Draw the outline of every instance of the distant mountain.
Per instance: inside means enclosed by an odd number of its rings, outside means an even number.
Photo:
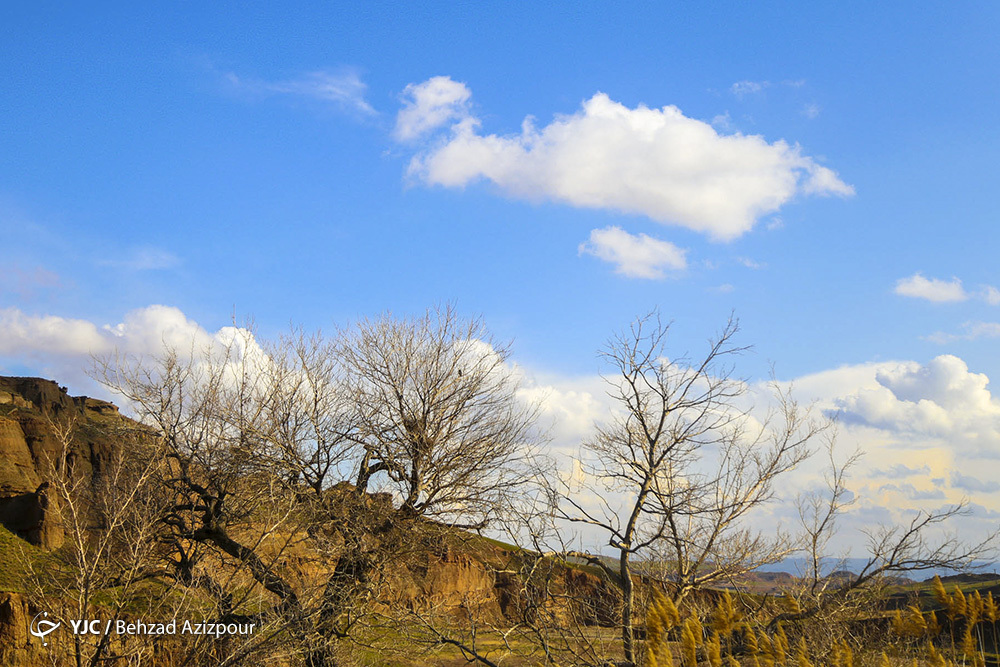
[[[914,581],[922,581],[931,579],[935,576],[940,576],[943,580],[948,577],[959,576],[963,577],[976,576],[983,576],[983,580],[998,579],[1000,575],[997,571],[1000,564],[987,562],[976,563],[975,572],[964,574],[956,570],[944,568],[934,568],[912,571],[908,573],[900,573],[897,577],[910,579]],[[844,577],[844,573],[858,573],[867,565],[868,559],[851,557],[842,559],[832,558],[824,559],[821,564],[821,575],[826,576]],[[785,559],[776,563],[758,568],[756,573],[775,572],[786,572],[796,577],[804,576],[810,569],[810,561],[805,558],[796,557]]]

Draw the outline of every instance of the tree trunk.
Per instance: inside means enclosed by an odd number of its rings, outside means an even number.
[[[634,591],[629,562],[629,551],[622,549],[620,553],[619,572],[621,579],[622,601],[622,638],[624,665],[631,667],[635,665],[634,631],[633,624],[634,600]]]

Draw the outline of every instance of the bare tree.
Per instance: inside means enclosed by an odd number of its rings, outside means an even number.
[[[156,482],[167,464],[151,433],[123,419],[116,423],[106,435],[116,443],[106,462],[92,474],[81,469],[72,451],[79,427],[75,416],[48,422],[58,444],[54,459],[45,462],[48,488],[57,506],[66,540],[62,547],[42,559],[26,558],[29,592],[39,605],[55,609],[68,629],[70,622],[93,618],[98,609],[114,617],[142,606],[147,613],[169,615],[176,611],[177,601],[169,595],[170,585],[162,585],[164,573],[163,551],[157,538],[158,524],[167,506]],[[49,656],[59,660],[60,648],[77,667],[98,665],[125,659],[136,665],[153,653],[151,643],[141,638],[124,639],[108,633],[95,636],[74,632],[69,646],[54,646]],[[151,585],[158,595],[151,595],[145,585]]]
[[[881,524],[865,528],[867,553],[857,572],[849,574],[842,556],[830,552],[829,547],[837,533],[841,519],[855,499],[846,486],[850,471],[861,460],[862,452],[856,451],[843,460],[838,461],[832,437],[828,444],[828,467],[825,478],[827,488],[800,496],[798,506],[806,568],[798,587],[787,592],[796,600],[792,608],[775,615],[770,622],[771,628],[782,622],[818,621],[828,636],[832,621],[849,619],[853,613],[867,613],[884,602],[883,593],[894,577],[912,572],[943,569],[961,571],[973,568],[978,562],[995,558],[997,531],[978,542],[969,543],[940,531],[949,521],[967,512],[965,501],[933,511],[915,512],[909,521],[901,524]],[[838,570],[841,576],[830,576],[830,569]]]
[[[518,382],[508,363],[510,347],[495,341],[480,319],[463,320],[449,307],[430,310],[421,318],[399,319],[387,315],[358,323],[343,345],[342,354],[365,448],[356,486],[364,491],[375,474],[383,473],[398,496],[404,513],[438,518],[453,525],[476,529],[485,527],[506,502],[506,496],[533,473],[529,459],[533,451],[535,411],[517,398]]]
[[[256,650],[259,659],[268,641],[274,651],[281,638],[293,640],[288,650],[303,656],[308,666],[334,665],[337,639],[329,613],[321,614],[323,581],[299,577],[285,565],[290,558],[336,561],[329,552],[309,552],[304,545],[328,541],[322,526],[329,526],[329,515],[317,514],[349,455],[329,390],[332,383],[321,339],[290,338],[267,354],[248,331],[242,329],[228,343],[182,352],[170,348],[156,360],[121,358],[105,360],[97,372],[106,384],[125,397],[141,421],[156,431],[169,466],[160,483],[172,501],[161,522],[160,540],[171,549],[170,561],[178,581],[214,600],[217,620],[254,622],[259,632],[229,646],[213,658],[222,665],[237,662]]]
[[[587,494],[578,495],[569,482],[563,484],[557,514],[568,522],[588,525],[605,533],[615,559],[576,553],[605,572],[621,591],[621,646],[625,665],[636,665],[638,655],[634,627],[636,621],[635,558],[639,555],[662,566],[659,575],[671,583],[677,600],[695,589],[779,559],[793,548],[783,536],[767,537],[746,527],[743,522],[751,511],[773,498],[775,481],[809,456],[808,442],[822,429],[786,395],[778,393],[779,407],[759,424],[742,405],[748,386],[734,378],[728,360],[745,349],[733,344],[739,326],[731,319],[698,362],[666,357],[667,326],[653,313],[610,341],[602,355],[615,372],[606,379],[618,412],[584,445],[583,468]]]
[[[420,516],[481,528],[500,513],[519,482],[532,476],[533,412],[517,399],[517,380],[506,364],[507,348],[495,344],[479,321],[460,321],[449,308],[417,321],[382,320],[362,323],[342,341],[296,333],[261,348],[249,332],[240,330],[227,344],[217,343],[203,350],[167,350],[159,359],[108,359],[98,373],[158,435],[169,465],[161,483],[173,501],[161,521],[178,580],[213,597],[218,617],[270,622],[311,667],[337,664],[339,647],[371,618],[371,604],[384,584],[387,564],[403,565],[430,527]],[[367,494],[370,479],[377,475],[395,493]],[[233,661],[244,657],[247,644],[232,648],[223,658]]]

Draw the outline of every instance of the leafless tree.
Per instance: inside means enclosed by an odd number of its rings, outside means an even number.
[[[220,664],[236,663],[255,650],[259,660],[268,640],[272,649],[296,652],[311,666],[335,664],[337,636],[331,616],[344,610],[320,612],[325,602],[320,567],[315,578],[301,577],[287,567],[290,560],[337,561],[334,555],[305,548],[329,541],[330,516],[319,514],[350,454],[337,419],[341,416],[329,389],[332,384],[322,339],[290,338],[267,354],[247,330],[238,330],[232,340],[200,350],[166,350],[159,359],[109,358],[99,368],[99,375],[107,385],[126,398],[139,419],[157,432],[170,468],[160,481],[172,501],[162,520],[160,540],[169,546],[176,580],[214,599],[218,621],[254,621],[261,632],[213,657]],[[295,645],[287,649],[273,646],[280,637],[291,638]]]
[[[262,347],[248,330],[238,329],[228,342],[216,341],[205,349],[167,350],[157,359],[114,358],[102,361],[97,373],[157,435],[169,466],[160,483],[172,502],[160,521],[165,530],[159,539],[171,552],[169,560],[181,584],[201,589],[215,600],[219,619],[253,619],[272,626],[311,667],[337,664],[339,647],[365,623],[389,562],[401,567],[430,525],[422,516],[479,528],[498,516],[519,483],[534,474],[528,462],[534,443],[533,412],[517,400],[517,379],[506,364],[508,349],[495,343],[478,320],[461,321],[449,307],[419,320],[382,319],[362,323],[338,341],[297,332]],[[252,647],[246,642],[221,655],[222,661],[238,662]],[[368,493],[371,479],[380,480],[391,493]]]
[[[855,613],[866,613],[883,602],[883,595],[892,578],[914,572],[943,569],[960,571],[972,568],[979,562],[995,558],[997,531],[976,542],[966,542],[941,531],[951,519],[966,513],[966,502],[962,502],[933,511],[915,512],[909,522],[898,524],[881,524],[865,528],[867,553],[856,574],[849,571],[841,554],[832,553],[830,548],[844,515],[856,499],[847,487],[850,470],[862,459],[862,452],[856,451],[842,460],[838,460],[832,437],[827,446],[829,464],[825,476],[826,488],[800,496],[798,506],[806,567],[798,586],[787,593],[796,600],[793,607],[775,615],[769,623],[773,627],[782,622],[818,621],[827,636],[834,621],[848,619]],[[834,569],[842,576],[830,576]]]
[[[429,311],[420,318],[401,319],[386,315],[373,320],[361,320],[348,335],[341,352],[365,447],[356,487],[364,491],[373,477],[381,472],[400,499],[403,513],[437,518],[452,525],[478,529],[486,526],[521,482],[531,477],[535,411],[517,398],[518,380],[508,364],[509,346],[495,341],[480,319],[462,320],[450,306]]]
[[[48,421],[57,445],[54,459],[44,462],[49,493],[55,502],[65,537],[62,547],[43,558],[26,558],[28,591],[43,608],[55,609],[67,630],[72,622],[94,618],[99,610],[114,617],[128,610],[145,607],[152,614],[175,612],[178,601],[170,596],[161,578],[165,573],[162,551],[157,535],[158,523],[167,507],[156,483],[167,463],[150,432],[120,419],[105,435],[116,443],[99,471],[84,470],[75,457],[73,443],[81,427],[74,415]],[[49,654],[55,661],[65,657],[78,667],[126,659],[132,664],[140,664],[152,654],[152,645],[140,637],[128,641],[109,633],[94,635],[74,633],[68,645],[56,642]]]
[[[744,525],[749,513],[773,498],[775,481],[809,456],[809,441],[823,428],[785,394],[778,393],[779,408],[759,423],[743,404],[748,386],[733,377],[729,359],[746,349],[733,344],[739,326],[732,319],[709,345],[708,352],[696,362],[666,357],[667,328],[655,313],[638,320],[631,328],[611,340],[602,355],[615,372],[606,378],[617,412],[584,446],[582,469],[586,493],[580,494],[571,482],[563,482],[557,513],[564,521],[588,525],[606,534],[615,559],[576,553],[602,570],[621,591],[621,647],[625,665],[636,665],[638,654],[634,628],[636,620],[635,559],[639,555],[662,566],[659,575],[671,584],[678,599],[695,589],[779,559],[793,548],[783,536],[765,536]]]

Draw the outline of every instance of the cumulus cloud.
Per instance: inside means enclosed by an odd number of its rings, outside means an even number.
[[[551,438],[552,444],[557,451],[569,456],[574,456],[581,442],[592,436],[594,424],[605,419],[613,406],[607,392],[607,384],[598,376],[585,376],[569,377],[529,371],[519,395],[525,402],[539,406],[541,423]]]
[[[1000,289],[989,285],[983,285],[980,292],[980,297],[986,302],[991,305],[1000,305]]]
[[[615,265],[615,272],[630,278],[661,279],[665,277],[667,270],[679,271],[685,269],[687,265],[685,251],[670,243],[643,234],[633,235],[616,226],[592,230],[588,241],[581,244],[578,251],[582,254],[588,254]]]
[[[107,344],[110,337],[91,322],[79,319],[70,319],[52,315],[29,316],[16,308],[0,309],[0,355],[21,355],[34,357],[40,354],[49,354],[61,356],[73,356],[105,353],[110,349]]]
[[[177,308],[160,305],[153,305],[127,312],[119,323],[100,325],[88,320],[50,315],[32,315],[15,308],[0,309],[0,358],[14,359],[22,365],[27,360],[33,360],[35,370],[95,395],[106,396],[106,392],[84,375],[92,364],[92,358],[105,356],[115,353],[145,357],[161,355],[166,349],[176,350],[178,354],[198,356],[207,353],[224,354],[229,360],[248,359],[260,364],[265,356],[249,330],[229,325],[211,333],[189,318]]]
[[[899,279],[894,290],[896,294],[912,298],[918,298],[937,303],[948,302],[959,302],[968,300],[969,295],[962,286],[962,282],[955,276],[949,281],[925,277],[918,272],[911,276]]]
[[[604,209],[643,215],[659,222],[683,226],[719,240],[732,240],[749,231],[761,216],[775,212],[797,195],[852,195],[854,190],[830,170],[804,154],[800,147],[780,140],[772,143],[757,135],[720,134],[711,124],[685,116],[677,107],[649,108],[642,105],[632,109],[597,92],[576,113],[558,116],[540,129],[529,116],[518,135],[481,134],[479,120],[468,111],[469,88],[444,76],[408,87],[408,99],[397,123],[396,134],[402,141],[448,125],[427,148],[411,160],[407,174],[430,185],[459,188],[480,180],[491,182],[508,196],[531,201],[550,199],[578,207]]]
[[[858,501],[845,520],[843,542],[863,549],[864,537],[851,538],[853,529],[872,526],[872,521],[905,520],[907,511],[938,508],[942,502],[955,503],[967,494],[986,506],[995,508],[1000,498],[1000,445],[1000,400],[990,395],[988,376],[973,371],[959,358],[945,354],[923,364],[911,361],[868,363],[827,370],[782,384],[802,406],[815,401],[817,409],[839,414],[841,453],[859,447],[867,453],[848,481]],[[166,346],[196,352],[230,346],[239,359],[267,359],[249,332],[231,325],[210,332],[174,307],[151,306],[126,313],[118,323],[105,325],[85,319],[29,314],[15,308],[0,309],[0,363],[9,358],[41,360],[34,367],[68,385],[79,379],[92,354],[106,354],[114,350],[141,355],[158,354]],[[593,435],[593,424],[607,420],[615,408],[603,380],[597,375],[566,376],[517,367],[525,381],[519,396],[528,403],[539,402],[541,426],[552,436],[553,453],[575,477],[581,468],[568,465],[579,458],[579,444]],[[822,456],[797,468],[779,489],[785,499],[822,485]],[[762,419],[770,403],[765,384],[751,386],[755,415]],[[971,531],[989,530],[987,517],[980,516],[967,525]],[[770,517],[762,516],[760,526],[781,520],[782,506],[776,504]]]
[[[911,433],[939,439],[947,439],[953,448],[962,447],[970,456],[1000,458],[1000,403],[987,388],[989,380],[985,374],[973,373],[962,359],[951,355],[940,355],[925,365],[909,362],[879,369],[874,376],[877,386],[863,389],[836,400],[837,412],[843,421],[865,425],[894,432]]]
[[[924,363],[909,361],[892,361],[851,365],[801,377],[785,385],[803,406],[813,401],[816,408],[838,419],[838,445],[844,452],[858,447],[865,455],[851,473],[849,483],[859,502],[845,518],[845,539],[873,525],[873,521],[907,522],[909,512],[939,510],[942,501],[953,505],[970,496],[993,507],[1000,501],[1000,488],[993,489],[989,482],[1000,477],[1000,401],[989,393],[987,375],[972,371],[961,358],[945,355]],[[968,539],[979,539],[993,528],[980,518],[951,522],[947,529],[964,530]],[[823,474],[813,463],[796,470],[795,483]]]
[[[361,79],[357,71],[349,68],[343,68],[335,71],[321,70],[307,73],[294,79],[281,81],[270,81],[242,78],[233,73],[225,75],[230,83],[240,89],[260,94],[284,94],[310,98],[333,104],[343,109],[367,115],[373,115],[377,113],[365,98],[367,86]]]
[[[419,84],[410,84],[404,89],[403,96],[404,104],[402,109],[398,112],[394,134],[399,141],[411,141],[452,121],[463,121],[471,118],[468,107],[471,96],[471,92],[465,84],[457,82],[446,76],[437,76]]]
[[[837,457],[840,461],[856,447],[865,453],[859,464],[850,471],[848,485],[857,502],[843,518],[841,541],[861,553],[865,544],[864,531],[879,522],[907,522],[915,511],[939,509],[943,503],[956,503],[969,495],[991,507],[1000,497],[1000,484],[991,481],[1000,477],[1000,403],[988,393],[986,376],[972,371],[958,357],[940,357],[922,365],[913,361],[868,363],[841,367],[781,383],[803,407],[815,401],[815,409],[840,414]],[[541,402],[542,420],[549,428],[566,475],[577,475],[578,445],[593,433],[593,424],[606,421],[616,407],[598,376],[573,377],[529,375],[533,381],[524,391]],[[795,518],[783,515],[784,508],[794,507],[795,495],[824,487],[825,457],[819,456],[801,465],[781,483],[780,496],[785,501],[768,508],[760,517],[757,526],[772,526]],[[754,416],[761,422],[774,400],[765,382],[751,387]],[[990,528],[981,521],[963,525],[971,539]]]
[[[14,307],[0,310],[0,355],[36,357],[45,356],[72,357],[85,357],[107,354],[116,350],[125,354],[148,355],[160,354],[165,348],[184,350],[200,350],[217,343],[227,344],[234,339],[235,327],[224,327],[213,333],[208,332],[177,308],[160,305],[151,305],[127,312],[119,323],[99,325],[84,319],[65,318],[53,315],[29,315]]]

